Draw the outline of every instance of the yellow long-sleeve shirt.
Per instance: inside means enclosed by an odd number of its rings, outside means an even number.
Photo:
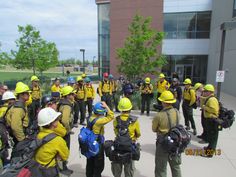
[[[73,103],[71,103],[67,100],[65,100],[61,101],[65,103],[59,103],[60,107],[59,105],[59,112],[63,113],[62,114],[61,117],[61,121],[62,125],[66,128],[67,133],[69,133],[71,129],[71,126],[70,126],[73,119],[72,104]]]
[[[87,99],[86,87],[83,85],[81,86],[77,86],[76,91],[76,95],[77,99],[86,101]]]
[[[218,118],[219,114],[219,103],[217,99],[217,98],[212,95],[211,96],[203,106],[202,109],[203,107],[203,113],[205,118]]]
[[[24,140],[26,136],[24,132],[24,130],[29,124],[29,120],[26,106],[24,109],[20,107],[18,107],[14,105],[9,111],[7,115],[6,114],[7,125],[11,127],[12,132],[15,138],[19,141],[20,141]]]
[[[185,89],[184,90],[183,94],[183,98],[185,101],[189,101],[189,103],[190,101],[189,106],[192,106],[196,101],[196,95],[195,90],[190,87],[191,88]]]
[[[168,89],[170,86],[169,82],[165,80],[163,82],[159,81],[158,81],[156,86],[157,88],[158,93],[161,93],[167,90],[168,90]]]
[[[180,116],[178,111],[171,106],[170,107],[164,108],[162,111],[158,112],[157,113],[152,122],[152,130],[158,134],[163,134],[161,135],[168,133],[171,127],[169,125],[168,117],[167,112],[169,113],[171,121],[171,126],[175,126],[177,123],[177,118],[180,119]]]
[[[55,158],[59,157],[62,161],[66,161],[68,159],[69,155],[69,150],[64,139],[59,135],[50,141],[39,148],[36,153],[34,158],[37,162],[43,166],[51,167],[55,167],[56,166],[56,162]],[[37,138],[41,139],[51,133],[54,133],[58,135],[56,131],[49,129],[42,128],[37,136]]]
[[[130,124],[128,128],[130,137],[133,140],[131,141],[135,141],[141,136],[140,127],[138,120],[136,120]],[[119,134],[118,133],[117,125],[118,123],[116,118],[113,122],[113,124],[115,135]],[[121,113],[120,118],[122,121],[127,121],[130,115],[128,114],[122,114]]]
[[[112,83],[111,85],[110,81],[105,81],[105,80],[101,82],[99,82],[99,89],[98,87],[100,97],[103,96],[103,93],[110,93],[108,94],[112,95]]]
[[[95,97],[95,92],[94,88],[92,84],[86,84],[85,86],[86,88],[87,98],[94,99]]]
[[[51,92],[59,92],[59,94],[61,90],[60,86],[56,86],[54,83],[51,88]]]
[[[31,95],[33,100],[37,100],[41,99],[42,96],[40,87],[39,86],[37,87],[32,87],[32,90]]]
[[[97,120],[93,126],[93,130],[94,134],[97,134],[104,135],[104,125],[110,122],[114,119],[114,113],[112,111],[108,111],[107,115],[106,117],[102,117]],[[93,114],[90,119],[89,121],[91,122],[96,118],[97,118],[95,114]]]

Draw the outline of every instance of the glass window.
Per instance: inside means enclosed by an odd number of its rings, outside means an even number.
[[[170,39],[175,39],[196,38],[209,38],[210,28],[211,16],[211,12],[193,12],[191,13],[172,13],[164,14],[164,30],[166,34],[165,38]]]
[[[109,72],[110,62],[110,4],[99,4],[98,7],[98,44],[99,42],[98,49],[98,54],[100,63],[99,64],[99,73],[100,77],[104,72]]]
[[[163,72],[167,74],[167,78],[170,78],[172,73],[175,72],[177,72],[179,76],[180,82],[184,82],[182,81],[186,78],[191,78],[194,83],[199,82],[204,83],[206,82],[207,66],[208,56],[206,55],[193,55],[195,56],[189,55],[171,55],[167,57],[168,64],[164,66],[163,65],[162,72]]]

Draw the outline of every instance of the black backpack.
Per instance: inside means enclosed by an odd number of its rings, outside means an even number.
[[[12,106],[9,106],[4,114],[0,119],[0,140],[2,143],[2,148],[0,150],[0,158],[3,160],[7,158],[8,156],[8,149],[13,146],[14,142],[12,141],[12,137],[10,137],[10,134],[11,130],[9,126],[7,126],[6,119],[6,115]]]
[[[121,120],[120,116],[119,115],[116,119],[117,121],[117,125],[116,127],[118,131],[118,134],[115,139],[114,143],[114,147],[116,151],[123,152],[132,152],[132,141],[130,137],[128,128],[131,123],[132,123],[132,119],[130,117],[125,121]]]
[[[166,150],[169,154],[170,156],[174,156],[179,155],[183,152],[190,142],[191,138],[191,136],[189,132],[181,125],[179,123],[179,119],[177,110],[176,109],[177,118],[177,122],[175,126],[172,126],[171,121],[171,119],[168,111],[166,112],[168,117],[168,121],[170,129],[168,133],[164,135],[164,136],[161,141],[162,146],[164,150]]]
[[[235,120],[235,112],[232,110],[228,110],[227,108],[223,107],[223,105],[220,101],[219,104],[219,119],[215,119],[215,120],[218,125],[218,129],[221,130],[223,129],[221,128],[230,128],[233,124]],[[204,106],[210,98],[214,97],[215,96],[212,96],[208,97],[205,101]]]
[[[0,175],[0,177],[16,177],[21,171],[22,170],[29,169],[30,172],[32,167],[35,171],[34,167],[35,169],[37,162],[34,161],[33,158],[37,150],[43,145],[47,143],[53,139],[57,137],[57,135],[53,133],[52,133],[42,138],[44,139],[38,139],[35,137],[31,139],[26,139],[18,143],[14,149],[13,149],[18,156],[16,156],[11,159],[11,164],[8,168],[4,169]]]

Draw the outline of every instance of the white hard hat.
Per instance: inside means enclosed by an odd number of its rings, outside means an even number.
[[[4,93],[2,97],[2,100],[17,99],[16,98],[13,92],[9,91],[8,91],[4,92]]]
[[[38,124],[39,126],[43,126],[48,125],[57,119],[61,114],[60,112],[57,112],[53,109],[48,107],[46,108],[45,108],[41,110],[40,111],[38,114]]]

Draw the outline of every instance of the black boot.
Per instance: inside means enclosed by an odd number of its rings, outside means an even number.
[[[68,162],[63,162],[63,169],[59,172],[67,176],[70,176],[73,172],[73,170],[69,169],[68,170],[67,163]]]

